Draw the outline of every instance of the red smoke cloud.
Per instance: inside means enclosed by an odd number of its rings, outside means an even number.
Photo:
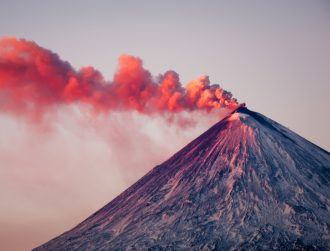
[[[59,105],[71,104],[76,102],[87,104],[97,111],[134,110],[144,114],[175,113],[186,111],[202,110],[209,111],[222,108],[234,108],[238,105],[236,99],[233,99],[231,94],[217,85],[211,84],[207,76],[203,76],[190,82],[184,87],[180,82],[178,73],[170,70],[157,78],[153,77],[148,70],[144,69],[142,61],[138,58],[128,55],[120,56],[118,69],[112,81],[106,81],[100,72],[92,67],[84,67],[77,71],[67,62],[60,59],[58,55],[40,46],[33,42],[15,38],[5,38],[0,40],[0,111],[18,114],[32,114],[42,116],[47,108]]]

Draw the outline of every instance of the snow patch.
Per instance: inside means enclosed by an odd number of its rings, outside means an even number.
[[[241,113],[235,112],[237,113],[232,114],[228,119],[228,121],[231,121],[242,120],[246,119],[249,115]]]

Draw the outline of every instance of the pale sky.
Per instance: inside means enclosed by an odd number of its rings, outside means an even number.
[[[270,1],[266,0],[240,1],[125,1],[73,1],[24,1],[2,0],[0,11],[0,35],[12,35],[32,40],[55,52],[75,66],[93,65],[110,79],[115,69],[118,56],[124,53],[132,54],[143,59],[146,66],[155,75],[169,69],[177,71],[184,83],[202,74],[208,74],[213,82],[220,83],[240,100],[246,102],[249,108],[262,113],[287,126],[313,142],[326,149],[330,148],[329,118],[328,114],[330,83],[330,2],[326,0],[289,0]]]
[[[101,71],[110,80],[117,66],[118,55],[129,54],[140,57],[154,76],[171,69],[179,73],[183,83],[204,74],[209,75],[211,83],[218,83],[233,94],[241,102],[245,102],[250,109],[261,113],[284,125],[316,144],[329,151],[330,147],[330,98],[330,0],[230,1],[124,1],[60,1],[32,0],[28,1],[0,0],[0,36],[14,36],[35,41],[40,45],[57,53],[75,67],[91,65]],[[166,159],[186,143],[205,130],[211,122],[201,121],[197,128],[191,128],[184,132],[177,128],[168,126],[162,119],[140,117],[135,114],[117,114],[95,121],[90,126],[88,118],[82,118],[71,110],[64,110],[54,124],[54,130],[45,134],[15,118],[0,113],[0,249],[11,251],[28,250],[71,228],[112,199],[155,165]],[[126,129],[127,123],[137,130]]]

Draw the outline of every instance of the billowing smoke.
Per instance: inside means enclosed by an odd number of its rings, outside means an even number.
[[[237,102],[230,94],[216,85],[211,85],[208,77],[204,76],[190,82],[183,86],[180,82],[178,74],[173,71],[154,77],[144,68],[141,59],[127,55],[120,56],[118,69],[111,81],[105,80],[101,73],[92,67],[86,67],[76,70],[69,63],[62,60],[56,54],[29,41],[13,38],[0,39],[0,174],[0,195],[4,206],[0,208],[0,225],[4,226],[0,231],[0,250],[23,250],[30,249],[69,229],[108,202],[153,167],[165,160],[223,116],[230,110],[236,108]],[[34,130],[50,126],[52,130],[44,131]],[[192,121],[193,125],[182,130],[182,126],[191,125]],[[32,221],[35,231],[26,231],[31,229]]]
[[[0,40],[0,110],[4,112],[32,115],[37,118],[42,118],[45,112],[55,106],[79,103],[88,105],[96,112],[126,111],[133,110],[143,114],[170,114],[188,111],[202,110],[208,112],[225,108],[232,109],[237,106],[237,102],[232,95],[215,84],[210,84],[208,76],[203,76],[188,83],[184,87],[180,82],[179,75],[173,71],[168,71],[154,78],[143,66],[142,60],[136,57],[128,55],[120,55],[118,68],[112,81],[105,80],[101,73],[90,66],[76,70],[67,62],[60,59],[58,55],[30,41],[14,38],[5,38]]]

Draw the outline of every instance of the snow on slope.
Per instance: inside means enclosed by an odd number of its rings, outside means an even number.
[[[36,250],[148,250],[232,250],[305,249],[330,250],[330,191],[329,187],[330,169],[330,154],[286,128],[262,115],[242,107],[212,127],[169,159],[152,170],[132,186],[100,210],[71,230],[35,249]]]

